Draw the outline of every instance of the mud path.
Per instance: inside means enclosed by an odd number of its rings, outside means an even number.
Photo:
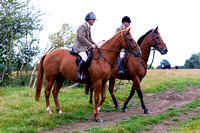
[[[175,108],[179,109],[182,106],[187,104],[194,100],[196,98],[200,98],[200,89],[199,89],[195,86],[191,86],[189,87],[185,87],[185,91],[179,92],[175,89],[170,89],[166,91],[157,93],[153,93],[144,94],[144,100],[149,102],[145,102],[147,107],[151,113],[150,115],[154,115],[158,114],[163,113],[169,108]],[[140,104],[137,104],[136,106],[129,108],[128,108],[126,113],[120,112],[100,112],[101,119],[102,118],[107,120],[102,123],[97,123],[90,119],[89,121],[85,122],[80,122],[73,124],[64,125],[60,128],[56,128],[52,130],[47,131],[43,131],[43,133],[55,133],[67,131],[69,133],[73,131],[74,130],[79,130],[83,132],[84,129],[87,129],[100,126],[103,127],[107,126],[110,124],[115,124],[116,122],[125,120],[129,119],[129,116],[140,115],[138,114],[143,114],[143,111]],[[153,130],[150,132],[166,132],[167,129],[171,129],[175,127],[176,127],[176,123],[172,125],[165,125],[164,123],[170,122],[172,120],[168,119],[170,120],[165,120],[162,123],[154,125],[147,125]],[[187,119],[191,119],[195,114],[196,113],[190,111],[188,115],[181,114],[177,117],[179,120],[177,123],[182,122],[182,121]],[[147,133],[147,131],[140,131],[140,133]],[[200,106],[196,109],[200,110]]]

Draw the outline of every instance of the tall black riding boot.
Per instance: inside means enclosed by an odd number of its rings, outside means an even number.
[[[76,80],[81,80],[86,79],[86,77],[82,77],[82,72],[85,62],[86,61],[81,60],[79,63],[78,69],[76,77]]]
[[[119,62],[118,63],[118,71],[119,75],[124,73],[124,69],[123,71],[124,67],[124,65],[123,58],[120,58]]]

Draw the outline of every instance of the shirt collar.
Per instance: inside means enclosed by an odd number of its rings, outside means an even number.
[[[124,25],[122,25],[123,29],[126,29]]]
[[[86,22],[87,25],[90,29],[91,27],[87,21]]]
[[[126,27],[122,24],[123,29],[128,29],[130,27]]]

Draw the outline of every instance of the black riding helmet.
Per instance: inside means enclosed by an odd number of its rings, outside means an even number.
[[[124,16],[122,19],[122,23],[125,22],[131,23],[131,21],[129,17],[128,16]]]

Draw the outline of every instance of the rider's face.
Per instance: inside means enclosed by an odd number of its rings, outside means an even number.
[[[95,22],[95,20],[94,19],[90,19],[88,22],[91,27]]]
[[[130,26],[130,23],[126,22],[123,23],[123,24],[126,28]]]

